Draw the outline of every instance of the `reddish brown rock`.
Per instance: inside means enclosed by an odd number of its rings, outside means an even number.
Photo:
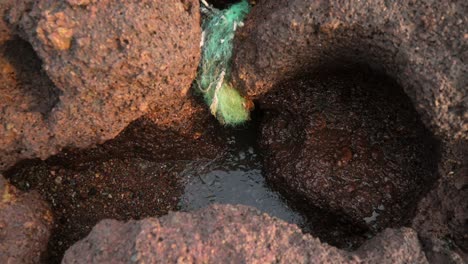
[[[420,120],[409,99],[398,86],[383,76],[375,75],[365,69],[360,72],[355,70],[343,71],[323,71],[314,73],[312,77],[299,78],[279,85],[276,89],[259,100],[259,108],[263,110],[263,118],[261,126],[260,141],[264,163],[264,175],[274,187],[299,204],[304,204],[304,210],[308,210],[307,205],[316,206],[358,226],[375,231],[387,227],[400,225],[407,220],[417,202],[437,178],[438,144]]]
[[[407,228],[402,228],[398,229],[387,229],[362,245],[359,249],[353,253],[359,257],[358,263],[427,263],[426,257],[421,247],[417,234],[414,230]]]
[[[280,81],[293,78],[298,74],[310,72],[315,69],[330,66],[336,67],[356,63],[364,63],[393,77],[404,89],[421,115],[425,124],[431,127],[433,131],[447,138],[468,138],[468,105],[466,93],[468,70],[466,63],[468,56],[466,45],[467,38],[466,31],[468,4],[466,0],[446,1],[392,1],[380,0],[376,1],[302,0],[265,0],[258,3],[245,21],[245,27],[238,30],[233,69],[233,77],[237,87],[244,89],[246,94],[259,99]]]
[[[45,263],[59,263],[66,249],[79,240],[84,238],[99,221],[110,218],[121,220],[138,219],[165,215],[172,210],[177,210],[179,199],[184,189],[184,171],[199,159],[213,159],[226,149],[218,138],[220,126],[215,126],[217,122],[202,104],[190,101],[186,107],[193,112],[194,124],[185,123],[184,132],[161,128],[148,117],[143,117],[133,122],[121,133],[116,138],[94,148],[66,150],[44,161],[38,160],[30,160],[18,163],[4,174],[14,185],[23,190],[37,190],[51,206],[56,220],[44,259]]]
[[[11,39],[13,35],[11,31],[12,31],[8,24],[7,23],[3,18],[6,16],[7,12],[12,5],[12,3],[15,1],[11,0],[2,0],[0,3],[0,45],[4,43],[6,41]]]
[[[92,163],[69,162],[62,166],[58,165],[50,165],[42,161],[29,162],[29,167],[17,169],[11,177],[11,182],[20,188],[30,189],[39,192],[49,204],[54,213],[55,221],[43,261],[48,264],[60,263],[66,249],[79,240],[84,238],[99,221],[110,218],[120,220],[139,219],[152,216],[162,216],[172,210],[176,210],[178,201],[183,189],[178,173],[184,169],[183,164],[172,161],[157,162],[131,157],[127,158],[110,158]]]
[[[305,235],[295,226],[261,213],[249,207],[226,205],[215,205],[192,213],[172,213],[158,219],[152,218],[124,223],[113,220],[106,220],[99,223],[87,237],[73,246],[67,251],[62,263],[126,263],[133,262],[156,263],[317,263],[427,263],[414,231],[410,229],[387,230],[372,240],[360,250],[355,253],[349,253],[330,246],[309,235]]]
[[[58,100],[60,92],[41,69],[41,63],[28,43],[16,37],[0,45],[0,92],[2,95],[0,98],[0,171],[22,158],[30,157],[39,152],[43,149],[53,147],[48,145],[51,139],[50,129],[47,125],[47,116]]]
[[[9,144],[1,144],[0,171],[20,159],[35,157],[45,158],[60,151],[64,147],[84,148],[113,138],[131,122],[149,112],[153,112],[155,122],[163,127],[179,130],[193,118],[183,109],[187,103],[190,85],[195,76],[200,54],[199,41],[200,33],[199,2],[194,0],[180,1],[174,0],[160,4],[153,1],[121,1],[117,0],[95,1],[22,1],[10,8],[6,16],[10,28],[29,42],[37,53],[47,74],[60,92],[58,101],[42,93],[42,100],[54,102],[44,114],[33,110],[27,110],[27,117],[11,117],[17,114],[17,102],[0,101],[0,105],[14,110],[1,115],[8,121],[2,122],[4,127],[28,127],[17,132],[0,131],[0,135],[10,137]],[[29,88],[7,83],[7,88],[20,94]]]
[[[0,263],[40,263],[41,254],[45,251],[50,234],[50,230],[52,225],[52,214],[47,205],[41,199],[37,192],[22,193],[6,181],[0,173]]]
[[[164,110],[152,112],[132,122],[115,138],[95,147],[81,150],[75,149],[68,149],[49,159],[50,163],[61,166],[65,164],[69,166],[73,166],[77,164],[89,162],[95,163],[99,160],[106,160],[110,158],[121,158],[125,157],[134,158],[141,158],[152,161],[163,162],[173,160],[194,160],[202,158],[214,158],[226,148],[225,143],[222,137],[223,132],[215,119],[211,116],[202,102],[199,102],[193,98],[188,98],[184,103],[183,107],[179,110],[172,120],[160,118],[159,112]],[[185,118],[189,116],[192,118],[188,123]],[[163,122],[176,121],[173,123],[165,123]]]

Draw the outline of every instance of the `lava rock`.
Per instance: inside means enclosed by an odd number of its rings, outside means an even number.
[[[120,159],[124,157],[133,158],[140,158],[152,161],[164,162],[175,160],[184,160],[211,159],[215,158],[226,149],[226,143],[223,137],[224,131],[215,118],[212,117],[203,103],[198,101],[193,98],[188,98],[174,119],[178,125],[174,126],[170,124],[163,124],[164,120],[160,119],[159,112],[152,112],[132,122],[115,138],[107,141],[103,144],[92,148],[82,149],[67,149],[49,159],[47,163],[61,166],[65,164],[70,167],[89,162],[94,163],[112,158],[116,158]],[[188,116],[192,117],[189,122],[184,119]]]
[[[2,95],[0,98],[0,172],[20,159],[33,156],[44,148],[49,148],[53,146],[47,146],[51,141],[51,132],[47,124],[46,116],[54,106],[58,100],[60,92],[54,85],[45,72],[41,68],[41,63],[34,52],[31,46],[25,41],[16,37],[14,37],[0,45],[0,92]]]
[[[12,6],[14,1],[12,0],[4,0],[0,2],[0,44],[0,45],[9,40],[12,38],[13,34],[11,29],[7,23],[4,19],[1,19],[5,17],[7,12],[11,7]]]
[[[355,253],[349,253],[330,246],[309,235],[304,235],[298,227],[269,216],[247,206],[213,205],[207,208],[191,213],[172,213],[158,219],[152,218],[124,223],[113,220],[102,220],[86,238],[77,243],[67,251],[62,263],[127,263],[131,262],[160,263],[319,263],[325,262],[340,263],[427,263],[421,249],[415,232],[410,229],[388,230],[369,242],[370,245]]]
[[[38,1],[24,0],[11,7],[6,16],[9,28],[29,42],[43,63],[43,67],[60,94],[58,100],[53,100],[46,94],[40,95],[44,100],[54,102],[53,107],[36,120],[18,120],[18,127],[25,123],[34,123],[33,128],[21,131],[11,136],[16,143],[1,146],[0,170],[7,167],[17,160],[34,157],[45,158],[60,151],[64,147],[85,148],[115,137],[120,132],[131,122],[150,112],[157,116],[154,121],[164,127],[182,129],[179,124],[192,121],[190,116],[181,111],[189,97],[188,91],[195,76],[200,54],[199,39],[201,35],[199,8],[199,2],[194,0],[171,0],[162,4],[152,1],[124,1],[116,0],[94,1],[58,1],[54,0]],[[12,103],[2,98],[2,104],[9,108]],[[30,115],[38,115],[37,111],[29,111]],[[6,132],[0,130],[2,138]],[[4,114],[9,118],[13,113]]]
[[[345,73],[341,71],[320,72],[311,77],[304,78],[284,83],[260,100],[259,106],[264,112],[260,136],[260,145],[263,155],[265,176],[272,185],[298,204],[312,205],[332,213],[356,226],[375,231],[404,222],[417,202],[437,178],[438,144],[421,122],[408,97],[393,83],[384,76],[374,75],[370,73],[350,71]]]
[[[38,193],[34,192],[23,193],[18,190],[7,182],[0,173],[0,263],[40,263],[41,253],[45,251],[52,227],[52,214],[46,203],[42,201]]]
[[[237,88],[242,88],[247,95],[254,98],[260,98],[279,82],[316,69],[330,66],[334,67],[351,63],[364,63],[379,71],[384,72],[401,84],[422,116],[424,122],[437,133],[447,138],[468,138],[468,104],[466,95],[468,71],[466,64],[468,57],[466,46],[467,35],[465,29],[467,22],[468,2],[463,0],[449,1],[392,1],[380,0],[376,1],[302,0],[265,0],[258,3],[245,21],[245,27],[238,29],[233,62],[233,78]]]
[[[412,221],[412,226],[418,233],[423,243],[426,254],[431,263],[468,263],[468,202],[468,162],[468,141],[459,141],[453,143],[443,154],[442,161],[439,166],[439,171],[442,176],[432,188],[432,190],[419,202],[416,215]]]
[[[407,228],[401,228],[399,229],[386,229],[373,238],[367,241],[357,250],[354,253],[359,256],[360,260],[358,263],[427,263],[425,255],[421,248],[417,234],[414,230]]]
[[[144,217],[165,215],[168,211],[177,209],[177,205],[183,191],[183,175],[189,161],[195,161],[199,159],[213,159],[220,155],[227,147],[224,139],[217,137],[223,134],[217,122],[209,113],[204,104],[190,100],[182,110],[193,116],[193,124],[185,122],[183,131],[164,129],[152,120],[153,116],[147,115],[133,122],[116,137],[94,148],[82,149],[68,149],[43,161],[37,159],[20,162],[4,173],[11,183],[23,190],[37,190],[51,206],[56,220],[43,262],[48,263],[59,263],[66,249],[87,235],[100,220],[111,218],[122,220],[139,219]]]

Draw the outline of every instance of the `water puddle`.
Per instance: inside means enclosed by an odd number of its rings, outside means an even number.
[[[226,140],[228,144],[228,150],[219,154],[217,158],[210,160],[189,161],[184,167],[183,171],[179,173],[184,190],[178,204],[178,210],[187,212],[200,209],[214,203],[223,204],[239,204],[253,207],[263,212],[292,224],[296,224],[305,233],[309,233],[332,245],[345,249],[354,249],[364,241],[373,235],[367,231],[349,224],[347,220],[315,207],[301,200],[295,201],[288,201],[276,190],[271,188],[262,174],[262,158],[256,144],[258,132],[255,126],[256,122],[251,122],[251,126],[244,129],[230,130]]]
[[[304,226],[306,222],[305,218],[289,206],[279,193],[269,188],[262,174],[262,167],[261,160],[257,152],[255,145],[256,131],[252,128],[234,131],[232,135],[228,137],[229,148],[227,152],[220,155],[217,159],[192,162],[181,174],[185,187],[184,193],[181,198],[179,204],[180,211],[191,211],[199,209],[213,203],[226,204],[239,204],[251,206],[270,215],[294,224],[300,226]]]

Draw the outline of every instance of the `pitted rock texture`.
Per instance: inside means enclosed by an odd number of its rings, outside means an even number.
[[[52,214],[46,203],[42,201],[40,195],[35,192],[23,193],[18,190],[7,182],[0,173],[0,263],[40,263],[41,254],[45,251],[50,234],[52,223]]]
[[[313,205],[334,214],[339,218],[349,220],[352,224],[374,232],[388,227],[401,225],[411,214],[417,202],[437,178],[437,169],[439,144],[422,123],[410,100],[399,87],[385,76],[373,75],[369,69],[340,71],[321,71],[309,76],[282,83],[260,100],[258,106],[263,112],[259,143],[262,151],[264,164],[264,174],[270,184],[298,203]]]
[[[386,230],[355,253],[349,253],[330,246],[309,235],[305,235],[295,226],[269,216],[249,207],[228,205],[213,205],[207,208],[191,213],[172,213],[158,219],[152,218],[124,223],[113,220],[105,220],[99,223],[87,237],[74,245],[67,251],[62,263],[127,263],[131,262],[150,263],[325,263],[428,263],[421,249],[415,232],[410,229]]]
[[[391,1],[379,0],[375,1],[305,0],[265,0],[259,2],[252,10],[245,22],[245,26],[237,32],[233,70],[233,78],[237,87],[242,88],[247,95],[254,98],[260,98],[279,82],[314,69],[360,62],[384,72],[397,81],[409,96],[423,117],[423,121],[437,133],[448,138],[468,138],[468,97],[466,96],[468,84],[466,33],[468,2],[463,0],[449,1]]]
[[[40,193],[53,209],[55,221],[53,232],[48,244],[46,255],[43,259],[44,263],[59,263],[67,249],[90,232],[93,226],[103,219],[116,219],[120,220],[139,219],[151,216],[161,216],[178,209],[178,203],[184,188],[184,171],[192,166],[192,161],[203,159],[212,160],[221,154],[227,148],[216,120],[209,113],[204,104],[191,101],[187,102],[187,108],[194,119],[192,125],[186,124],[183,132],[168,130],[156,125],[149,115],[140,118],[132,123],[115,138],[93,148],[64,150],[59,154],[42,161],[37,159],[20,162],[4,173],[11,183],[25,191],[34,190]]]
[[[110,158],[140,158],[152,161],[163,162],[173,160],[193,160],[203,158],[209,159],[214,158],[221,152],[225,150],[226,146],[221,129],[215,118],[211,116],[206,108],[204,103],[188,97],[183,106],[172,119],[178,123],[178,128],[169,128],[170,124],[166,127],[161,123],[168,120],[160,119],[159,111],[151,112],[129,124],[117,137],[95,147],[81,150],[77,149],[67,149],[49,159],[48,163],[59,165],[67,164],[71,166],[74,164],[91,162],[95,163],[99,160],[106,160]],[[192,118],[189,122],[184,119],[189,116]]]
[[[194,0],[175,0],[167,1],[163,4],[151,0],[139,1],[106,0],[102,1],[58,1],[54,0],[38,1],[25,0],[14,5],[5,13],[9,27],[30,43],[43,63],[43,67],[50,79],[61,92],[59,99],[52,108],[36,121],[18,120],[14,127],[22,126],[21,122],[26,123],[34,123],[35,127],[11,136],[14,143],[2,146],[0,171],[19,159],[35,157],[45,158],[60,151],[64,147],[83,148],[113,138],[131,122],[151,111],[157,116],[154,121],[164,127],[178,130],[183,128],[182,123],[190,122],[191,117],[181,112],[188,99],[188,91],[195,76],[200,54],[199,40],[200,36],[200,27],[199,2]],[[38,115],[37,111],[27,111],[32,116]],[[6,107],[10,107],[11,102],[5,102]],[[8,157],[2,153],[9,153]]]
[[[427,257],[434,263],[468,263],[468,257],[468,162],[468,141],[458,141],[450,145],[444,153],[438,168],[442,176],[427,195],[419,202],[416,216],[412,222],[412,226],[418,233],[423,242]]]
[[[373,238],[367,241],[357,250],[353,253],[359,256],[357,263],[428,263],[424,253],[421,248],[417,234],[414,230],[407,228],[401,228],[399,229],[385,229],[384,231]]]
[[[57,102],[60,92],[54,85],[45,72],[41,68],[41,63],[35,54],[32,47],[26,42],[16,37],[3,43],[0,47],[0,159],[0,171],[6,168],[22,158],[33,156],[45,146],[50,142],[51,135],[47,122],[47,115]]]
[[[14,2],[13,0],[2,0],[0,3],[0,45],[9,40],[13,37],[13,34],[11,28],[3,18],[7,15],[8,10],[10,9]]]

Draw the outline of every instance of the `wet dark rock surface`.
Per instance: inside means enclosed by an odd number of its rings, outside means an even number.
[[[151,218],[140,221],[131,221],[124,223],[113,220],[106,220],[99,223],[87,237],[76,244],[66,252],[63,263],[127,263],[131,262],[152,263],[325,263],[427,263],[415,233],[412,229],[387,230],[354,253],[349,253],[330,246],[309,235],[305,235],[295,226],[269,216],[249,207],[226,205],[212,205],[204,209],[191,213],[172,213],[159,219]]]
[[[124,221],[164,215],[173,210],[193,211],[215,203],[247,204],[289,222],[322,241],[346,250],[354,250],[388,226],[397,227],[409,224],[418,200],[431,186],[436,179],[437,151],[429,133],[424,129],[409,100],[402,95],[401,89],[384,76],[374,74],[361,67],[356,70],[322,73],[286,83],[291,88],[281,87],[258,103],[259,114],[254,114],[252,128],[227,131],[221,128],[199,103],[193,101],[186,107],[193,117],[193,122],[185,124],[185,129],[179,131],[163,128],[151,120],[156,117],[148,115],[130,124],[118,137],[95,148],[80,150],[69,149],[44,161],[31,161],[20,164],[7,172],[9,179],[17,186],[26,190],[33,189],[39,191],[52,206],[57,221],[45,260],[55,263],[59,262],[64,251],[79,239],[83,239],[100,220],[110,218]],[[315,171],[321,172],[330,187],[313,188],[312,199],[305,199],[302,193],[294,191],[295,177],[285,182],[274,178],[277,158],[282,152],[288,163],[281,168],[287,177],[313,176]],[[376,259],[385,253],[389,259],[398,259],[392,245],[379,247]],[[386,239],[387,233],[376,236],[385,238],[375,245],[388,243],[400,246],[402,242],[395,238]],[[352,200],[354,195],[347,191],[352,187],[367,199]],[[313,165],[322,157],[333,170]],[[297,167],[292,165],[302,162],[301,157],[307,157],[308,167]],[[396,156],[400,157],[396,161],[398,166],[388,166],[388,160]],[[270,187],[286,193],[287,201]],[[342,154],[344,146],[349,148],[351,156]],[[126,250],[112,253],[126,258]],[[420,176],[420,170],[430,172],[426,178]],[[347,174],[355,176],[351,182],[347,182]],[[263,179],[262,170],[268,178],[267,182]],[[295,155],[296,151],[303,151],[304,155]],[[257,150],[258,137],[261,148]],[[150,240],[141,243],[154,243]]]
[[[27,189],[31,188],[42,194],[52,207],[56,221],[49,244],[47,254],[44,258],[45,263],[59,263],[64,251],[74,243],[87,235],[93,226],[103,219],[109,218],[121,220],[136,219],[153,216],[162,216],[175,209],[182,190],[176,172],[182,169],[173,162],[153,162],[136,158],[127,159],[111,159],[97,163],[81,164],[79,168],[65,169],[60,166],[49,166],[44,162],[38,161],[34,164],[29,164],[24,171],[15,171],[14,184]]]
[[[185,169],[180,174],[184,186],[184,190],[179,202],[178,210],[188,212],[198,210],[215,203],[220,204],[237,204],[250,206],[273,217],[281,219],[289,223],[296,224],[304,230],[310,223],[299,212],[295,211],[281,195],[270,187],[263,176],[261,157],[256,143],[258,126],[254,116],[254,121],[245,127],[227,130],[223,140],[227,146],[226,150],[218,153],[216,157],[209,159],[194,160],[188,163]]]
[[[307,206],[311,205],[334,214],[336,218],[340,218],[355,225],[357,231],[361,226],[363,234],[367,228],[374,232],[390,226],[400,226],[407,222],[422,194],[428,191],[437,178],[438,144],[424,127],[410,101],[397,86],[384,76],[375,75],[368,71],[356,71],[348,70],[315,73],[310,77],[298,79],[281,84],[260,100],[259,107],[264,113],[261,129],[260,144],[264,158],[264,173],[269,183],[307,210]],[[343,234],[339,234],[339,240],[343,240]]]
[[[52,214],[48,206],[41,198],[37,192],[31,192],[23,193],[13,186],[0,174],[0,263],[39,263],[41,256],[46,249],[47,242],[50,236],[53,221]]]
[[[44,161],[36,160],[28,160],[18,164],[6,172],[6,175],[14,185],[24,190],[34,190],[40,193],[50,205],[56,220],[46,253],[43,257],[43,263],[59,263],[66,249],[79,240],[85,237],[100,220],[110,218],[120,220],[138,219],[161,216],[178,209],[178,203],[183,191],[181,172],[193,161],[212,158],[224,151],[225,147],[213,132],[216,121],[198,106],[192,104],[191,108],[200,110],[193,117],[196,125],[190,126],[186,124],[187,130],[182,133],[168,129],[163,129],[148,117],[141,118],[130,125],[116,138],[94,148],[85,150],[69,149]]]
[[[56,1],[52,0],[38,1],[5,1],[0,8],[3,20],[0,26],[12,30],[30,43],[42,62],[42,66],[50,79],[61,93],[58,102],[55,94],[40,93],[41,102],[54,102],[53,107],[42,113],[28,106],[28,100],[23,103],[26,109],[17,109],[18,102],[4,97],[0,98],[0,106],[12,110],[0,112],[0,138],[9,138],[8,144],[0,144],[0,170],[4,170],[19,160],[38,157],[44,159],[66,147],[83,149],[116,137],[129,123],[150,112],[157,116],[153,121],[165,127],[178,130],[181,123],[189,123],[192,117],[185,109],[188,102],[188,91],[195,76],[200,54],[199,41],[193,41],[200,38],[200,27],[199,2],[194,0],[183,1],[171,0],[162,5],[152,1]],[[27,96],[30,92],[30,86],[5,84],[16,94]],[[21,60],[22,54],[11,53],[14,59]],[[34,65],[34,71],[41,72],[41,64]],[[23,76],[29,74],[21,69],[15,69]]]
[[[200,52],[199,2],[194,0],[172,0],[160,5],[154,1],[74,0],[0,1],[0,169],[0,173],[21,159],[54,155],[45,161],[25,160],[4,173],[15,188],[0,177],[0,262],[58,263],[68,248],[64,263],[117,262],[259,262],[299,263],[322,262],[373,263],[426,263],[426,256],[430,263],[467,263],[467,142],[466,61],[464,24],[467,5],[464,1],[358,1],[260,0],[237,36],[234,64],[235,85],[258,102],[260,116],[252,121],[261,129],[247,146],[238,146],[226,130],[220,127],[188,90],[195,74]],[[424,127],[423,123],[447,140],[459,139],[458,143],[443,141],[440,145]],[[239,203],[254,206],[271,216],[243,206],[216,205],[212,203]],[[212,0],[217,7],[223,7],[234,1]],[[168,213],[175,210],[190,211],[183,213]]]
[[[201,158],[214,158],[225,149],[223,130],[208,112],[203,103],[190,97],[175,117],[179,118],[177,127],[170,127],[160,124],[165,121],[159,119],[158,112],[152,112],[133,122],[115,138],[97,147],[87,149],[80,151],[73,149],[66,150],[59,154],[50,158],[51,162],[65,166],[79,163],[94,162],[112,157],[117,158],[140,158],[162,162],[170,160],[195,160]],[[191,117],[190,121],[184,121],[187,116]]]
[[[329,0],[266,0],[258,2],[245,21],[245,26],[237,32],[234,56],[233,77],[237,87],[244,90],[247,95],[258,99],[281,81],[293,78],[299,74],[327,66],[334,66],[357,63],[365,63],[380,71],[384,72],[399,83],[411,99],[426,125],[434,132],[448,138],[468,138],[468,104],[466,94],[468,75],[466,44],[466,31],[468,4],[466,0],[446,1],[388,1],[384,0],[368,1],[353,0],[349,1]]]

